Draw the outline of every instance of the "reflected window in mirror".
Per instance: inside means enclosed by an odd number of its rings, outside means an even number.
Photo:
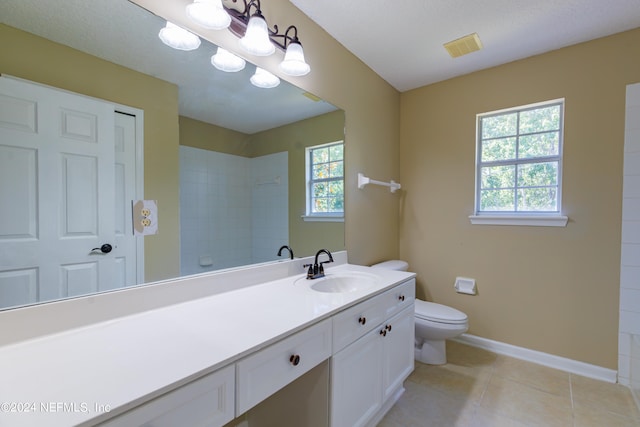
[[[318,221],[344,221],[344,141],[338,141],[306,148],[306,176],[307,180],[306,193],[307,206],[305,220]]]

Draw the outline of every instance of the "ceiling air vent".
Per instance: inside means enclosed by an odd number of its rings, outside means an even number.
[[[449,42],[443,45],[448,52],[452,58],[454,58],[465,55],[472,52],[480,50],[482,48],[482,44],[477,33],[474,33]]]

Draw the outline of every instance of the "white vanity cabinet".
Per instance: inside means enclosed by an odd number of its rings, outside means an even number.
[[[193,426],[221,426],[234,419],[235,366],[231,365],[214,372],[161,396],[105,422],[99,425],[103,427],[128,427],[135,426],[158,427]]]
[[[402,383],[414,368],[414,316],[415,280],[412,279],[384,293],[346,310],[334,316],[334,353],[331,364],[331,397],[330,418],[332,427],[352,427],[368,425],[375,417],[394,403],[402,390]]]

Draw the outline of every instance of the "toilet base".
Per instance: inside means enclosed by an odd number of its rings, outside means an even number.
[[[423,363],[433,365],[442,365],[447,363],[446,354],[446,344],[445,340],[425,340],[421,347],[416,346],[415,353],[415,359]]]

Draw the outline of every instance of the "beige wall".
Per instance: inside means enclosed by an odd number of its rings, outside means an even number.
[[[214,125],[186,117],[180,115],[179,120],[179,145],[183,145],[201,149],[219,152],[238,156],[251,157],[250,152],[250,135]]]
[[[144,158],[145,198],[158,200],[159,214],[159,235],[145,237],[145,280],[151,281],[178,276],[179,272],[178,178],[178,90],[174,85],[111,63],[4,25],[0,23],[0,72],[6,74],[144,110]]]
[[[640,29],[632,31],[567,48],[403,93],[401,97],[401,139],[400,152],[401,182],[405,191],[401,211],[400,254],[418,274],[418,296],[458,308],[469,314],[471,334],[617,370],[618,313],[625,85],[640,81]],[[475,114],[556,98],[565,98],[565,120],[563,178],[563,213],[571,218],[566,228],[471,225],[468,218],[474,208]],[[479,290],[478,296],[463,296],[454,292],[453,285],[456,276],[475,277]]]
[[[340,110],[254,134],[248,135],[184,117],[180,117],[180,144],[198,148],[246,157],[256,157],[284,151],[288,152],[289,218],[289,245],[297,256],[307,256],[315,254],[319,248],[326,248],[332,251],[345,250],[344,231],[344,223],[328,222],[304,222],[301,216],[305,214],[306,195],[305,191],[305,147],[344,140],[344,112]]]

